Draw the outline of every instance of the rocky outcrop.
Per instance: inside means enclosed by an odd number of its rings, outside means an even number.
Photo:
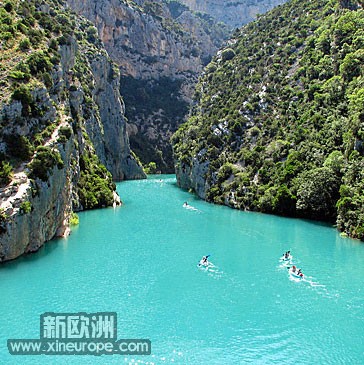
[[[284,0],[243,0],[234,1],[228,0],[220,1],[222,0],[179,0],[184,4],[191,8],[190,9],[206,13],[223,22],[232,28],[239,27],[255,19],[258,14],[263,14],[272,9],[272,8],[285,2]]]
[[[177,164],[176,169],[177,183],[180,188],[187,190],[191,189],[202,199],[206,199],[206,192],[209,188],[209,184],[207,183],[206,176],[208,172],[209,165],[209,161],[202,162],[197,158],[193,158],[192,163],[192,167],[187,164]]]

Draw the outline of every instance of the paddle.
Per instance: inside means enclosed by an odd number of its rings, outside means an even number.
[[[206,258],[207,260],[208,258],[208,257],[212,256],[210,254],[205,256]],[[198,264],[198,266],[199,266],[203,265],[201,263],[201,259]]]

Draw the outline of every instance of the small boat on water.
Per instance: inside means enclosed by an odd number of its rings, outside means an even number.
[[[281,256],[280,261],[283,261],[288,262],[292,260],[293,258],[293,257],[290,253],[288,256],[284,255],[282,255],[282,258]]]
[[[304,278],[304,274],[299,270],[296,269],[294,265],[293,267],[289,268],[289,273],[291,276],[295,278],[302,279]]]
[[[197,266],[200,267],[206,267],[206,269],[209,265],[210,264],[208,260],[208,257],[212,256],[210,255],[205,255],[207,256],[203,256],[201,260],[199,262]]]
[[[199,267],[208,267],[209,266],[209,262],[207,261],[203,262],[205,261],[201,260],[200,261],[198,264]]]

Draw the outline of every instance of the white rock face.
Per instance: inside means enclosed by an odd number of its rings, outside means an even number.
[[[209,188],[206,179],[206,175],[208,171],[209,161],[205,161],[201,162],[198,158],[193,158],[192,167],[189,166],[182,163],[176,167],[177,184],[180,188],[188,190],[191,189],[202,199],[206,199],[206,192]]]
[[[187,73],[201,73],[203,66],[201,59],[210,57],[215,53],[227,34],[208,34],[209,30],[203,27],[203,23],[201,19],[192,15],[188,9],[177,16],[172,14],[163,1],[154,1],[157,10],[142,9],[131,2],[116,0],[67,0],[68,5],[77,13],[86,17],[97,27],[99,34],[110,56],[120,67],[122,74],[143,79],[158,78],[163,76],[178,78]],[[198,49],[198,54],[192,52],[193,47]],[[140,5],[145,5],[143,1],[139,1]]]
[[[263,14],[276,6],[284,3],[284,0],[238,0],[234,1],[228,0],[181,0],[181,2],[191,8],[192,10],[204,12],[225,23],[232,28],[240,27],[245,24],[255,19],[257,14]]]

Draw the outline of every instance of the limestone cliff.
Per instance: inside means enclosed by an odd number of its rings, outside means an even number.
[[[190,9],[206,13],[214,17],[219,21],[223,22],[232,28],[241,26],[255,19],[258,14],[263,14],[270,10],[277,5],[283,4],[286,0],[240,0],[236,1],[226,0],[180,0],[183,4],[187,5]]]
[[[155,161],[163,171],[174,171],[169,140],[172,133],[184,119],[193,94],[193,86],[204,66],[216,52],[228,35],[226,27],[218,25],[210,16],[191,12],[189,8],[176,1],[141,1],[133,2],[118,0],[66,0],[70,7],[79,14],[84,15],[96,25],[99,35],[112,59],[117,63],[121,71],[121,92],[126,102],[126,114],[129,120],[129,134],[132,148],[144,162]]]
[[[35,251],[53,237],[67,235],[70,215],[74,211],[112,205],[116,200],[115,185],[111,179],[129,179],[146,177],[144,172],[134,158],[129,146],[124,115],[124,106],[119,93],[119,70],[111,61],[98,38],[96,29],[85,19],[73,15],[56,1],[13,1],[0,10],[0,20],[8,29],[2,28],[1,38],[2,60],[0,67],[0,199],[0,262],[13,259],[24,253]],[[3,38],[7,30],[13,37]]]

